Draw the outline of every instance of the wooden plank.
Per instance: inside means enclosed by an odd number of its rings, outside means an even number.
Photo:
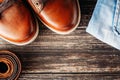
[[[57,52],[53,53],[47,52],[42,53],[43,52],[39,53],[20,53],[19,55],[21,59],[23,68],[22,70],[24,70],[21,72],[26,73],[50,73],[48,72],[57,73],[93,73],[97,72],[95,73],[113,72],[119,72],[120,70],[120,54],[115,52],[116,53],[108,52],[88,52],[90,53],[82,52],[66,52],[68,53],[64,52],[60,52],[56,53]],[[23,54],[25,55],[22,55]]]
[[[120,80],[120,74],[22,74],[19,79],[20,80]]]

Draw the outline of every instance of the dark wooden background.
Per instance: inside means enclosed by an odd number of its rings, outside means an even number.
[[[92,36],[85,32],[87,26],[90,19],[95,6],[97,0],[79,0],[81,8],[82,13],[81,22],[78,27],[75,31],[68,35],[59,35],[53,32],[46,27],[40,22],[40,30],[39,35],[36,40],[32,43],[28,45],[24,46],[17,46],[10,44],[4,40],[0,39],[0,50],[9,50],[15,53],[21,59],[22,65],[22,72],[20,76],[19,80],[120,80],[120,51],[119,51],[108,45],[98,40]]]

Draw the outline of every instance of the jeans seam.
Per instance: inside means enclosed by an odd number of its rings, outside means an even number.
[[[117,0],[116,8],[115,9],[114,20],[113,29],[116,35],[120,35],[120,32],[118,30],[118,25],[120,13],[120,0]]]

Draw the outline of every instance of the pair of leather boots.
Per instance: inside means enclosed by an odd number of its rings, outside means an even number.
[[[5,40],[13,44],[18,45],[25,45],[30,43],[37,37],[39,30],[38,19],[37,21],[36,16],[38,17],[43,24],[51,30],[59,34],[67,34],[73,31],[78,25],[80,21],[80,8],[78,0],[0,0],[0,37]]]

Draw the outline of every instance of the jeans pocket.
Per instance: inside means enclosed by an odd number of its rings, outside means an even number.
[[[113,29],[114,33],[118,36],[120,36],[120,0],[117,0],[115,8],[114,16],[113,21]]]

